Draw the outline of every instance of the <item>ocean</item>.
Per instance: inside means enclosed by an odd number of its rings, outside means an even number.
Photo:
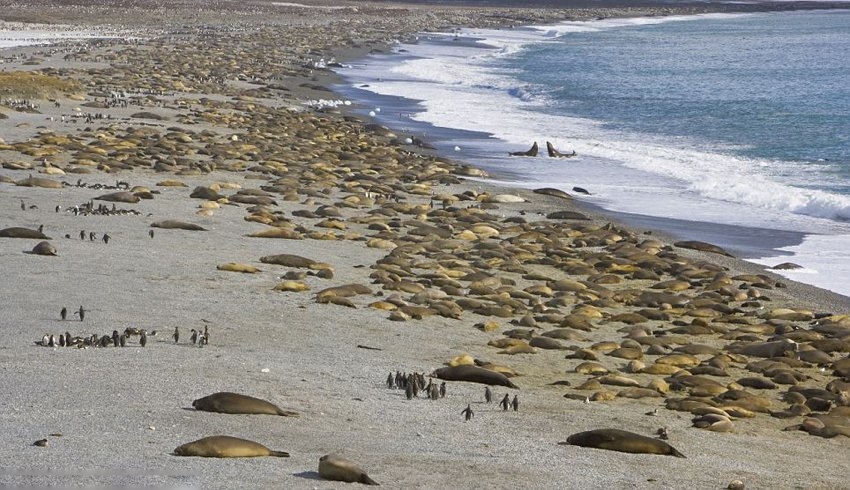
[[[416,43],[395,45],[392,53],[377,54],[337,70],[349,84],[334,88],[356,104],[359,111],[400,132],[429,141],[444,154],[489,171],[497,183],[524,188],[555,187],[570,191],[577,186],[591,192],[577,197],[636,227],[669,232],[682,238],[712,242],[747,260],[770,266],[790,261],[804,268],[779,273],[850,297],[850,55],[850,10],[811,11],[610,19],[498,30],[466,29],[440,34],[421,34]],[[507,153],[526,150],[536,141],[541,148],[538,157],[509,157]],[[548,158],[545,147],[547,140],[561,153],[577,152],[573,158]]]

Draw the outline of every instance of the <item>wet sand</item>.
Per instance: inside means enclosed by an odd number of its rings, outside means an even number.
[[[391,488],[570,488],[724,488],[738,478],[750,488],[842,488],[847,437],[824,438],[782,429],[806,419],[734,410],[734,399],[698,399],[735,415],[731,434],[692,428],[692,412],[665,409],[670,400],[698,394],[673,376],[628,371],[626,358],[612,356],[613,346],[653,337],[661,350],[640,343],[641,361],[648,366],[674,348],[701,343],[728,353],[735,340],[760,342],[783,332],[806,348],[817,335],[846,335],[846,318],[825,315],[848,313],[849,299],[782,279],[756,265],[719,255],[645,241],[666,237],[627,229],[574,201],[464,180],[476,172],[397,144],[394,135],[334,111],[309,111],[301,100],[335,97],[324,89],[335,78],[316,61],[357,57],[419,30],[474,24],[501,25],[562,16],[632,15],[633,11],[474,10],[363,5],[346,10],[257,4],[245,10],[226,3],[201,11],[174,5],[149,39],[99,42],[82,48],[19,48],[27,56],[3,64],[6,71],[50,69],[47,74],[80,82],[83,90],[51,94],[30,111],[2,109],[0,206],[1,226],[43,227],[59,256],[26,254],[41,240],[0,238],[4,311],[2,427],[0,482],[5,486],[146,486],[198,488],[344,488],[346,484],[318,479],[318,457],[337,451],[358,462],[378,483]],[[448,381],[445,399],[406,398],[403,391],[385,386],[388,372],[430,372],[462,353],[512,368],[519,390],[494,387],[495,402],[484,403],[484,385]],[[650,436],[663,426],[686,459],[557,445],[575,432],[603,427],[620,428]],[[151,29],[161,10],[49,7],[18,7],[6,18]],[[179,445],[214,433],[243,437],[292,454],[290,458],[184,458],[169,454]],[[301,414],[299,418],[195,412],[191,401],[217,391],[235,391],[266,399]],[[487,344],[518,326],[540,334],[568,324],[575,339],[560,341],[565,349],[511,355]],[[617,384],[579,390],[592,376],[575,372],[582,360],[564,357],[588,348],[610,371],[656,389],[658,397],[624,398]],[[128,328],[145,329],[150,336],[144,349],[133,334],[123,349],[34,346],[45,334],[106,335]],[[821,389],[836,379],[828,363],[788,366],[805,378],[798,385]],[[728,363],[725,375],[702,375],[736,394],[741,377],[761,377],[739,359]],[[324,266],[301,268],[262,263],[259,258],[285,252],[330,265],[333,277],[318,275]],[[318,290],[357,283],[371,291],[329,304],[316,303]],[[780,413],[790,384],[770,389],[743,388]],[[147,198],[134,203],[96,201],[120,181]],[[678,295],[683,304],[641,305],[637,298],[646,291]],[[274,204],[238,203],[237,191],[263,187]],[[68,183],[60,189],[14,185],[31,175]],[[149,225],[169,218],[203,226],[207,231],[153,228]],[[214,186],[225,198],[215,202],[189,196],[197,186]],[[310,289],[303,292],[274,291],[287,274]],[[519,396],[519,411],[502,411],[497,402],[507,393]],[[232,261],[261,269],[252,275],[217,269]],[[584,212],[591,220],[546,219],[552,211]],[[246,237],[274,227],[299,240]],[[211,331],[209,346],[191,345],[190,329]],[[647,267],[634,255],[640,245],[659,260]],[[842,343],[827,355],[834,361],[848,356]],[[103,214],[79,212],[89,203],[106,206]],[[496,203],[503,193],[522,197],[524,202]],[[635,279],[636,271],[656,271],[659,279]],[[469,404],[476,414],[468,423],[460,412]],[[552,291],[564,279],[572,290]],[[475,326],[493,321],[492,332]],[[83,305],[85,321],[73,315]],[[46,437],[46,448],[31,445]]]

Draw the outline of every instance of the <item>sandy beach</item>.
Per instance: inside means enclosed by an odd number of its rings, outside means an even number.
[[[207,4],[200,10],[187,3],[70,7],[44,2],[4,7],[0,20],[106,28],[120,37],[0,50],[0,227],[42,228],[48,239],[0,237],[1,293],[4,298],[0,485],[4,487],[347,488],[358,484],[326,481],[317,472],[319,457],[335,452],[355,461],[384,488],[724,488],[737,479],[748,488],[846,488],[845,452],[850,434],[849,298],[783,279],[762,267],[723,255],[672,244],[690,238],[625,227],[578,199],[487,185],[478,171],[400,143],[396,134],[338,110],[309,108],[303,101],[336,98],[326,87],[337,81],[326,63],[355,59],[421,31],[468,25],[493,26],[617,15],[685,14],[728,7],[549,9],[476,8],[353,2],[328,6],[313,1],[293,3]],[[386,386],[388,373],[430,373],[463,355],[512,373],[517,389],[493,386],[493,403],[485,403],[483,384],[447,380],[445,397],[408,399],[403,389]],[[561,445],[572,433],[612,427],[655,438],[660,428],[684,458]],[[291,454],[288,458],[199,458],[172,455],[178,445],[216,434],[242,437]],[[224,390],[266,399],[299,417],[211,413],[192,409],[192,401]],[[126,332],[124,347],[38,346],[44,336],[109,337]],[[365,292],[318,302],[320,290],[353,284]],[[772,359],[754,352],[767,341],[795,345]],[[260,259],[281,253],[310,259],[284,266]],[[56,256],[28,253],[43,239],[55,246]],[[711,414],[723,424],[696,428],[694,418]],[[201,226],[203,230],[163,228],[165,219]],[[208,346],[191,342],[192,329],[210,334]],[[518,400],[518,410],[502,410],[504,395]],[[222,271],[229,262],[256,272]],[[784,429],[802,423],[814,433]],[[101,199],[121,191],[121,202]],[[148,334],[144,348],[136,329]]]

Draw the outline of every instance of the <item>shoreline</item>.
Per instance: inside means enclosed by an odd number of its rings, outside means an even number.
[[[784,419],[733,407],[736,400],[715,401],[675,382],[689,374],[684,365],[675,377],[638,371],[612,347],[638,347],[647,366],[679,347],[704,345],[724,354],[736,340],[755,342],[832,326],[840,333],[850,309],[849,299],[780,278],[742,260],[670,245],[669,237],[629,227],[570,200],[470,180],[476,172],[424,151],[397,145],[392,135],[343,109],[311,110],[302,101],[337,96],[327,90],[337,75],[315,67],[317,59],[344,58],[383,49],[410,29],[480,19],[483,24],[552,12],[427,9],[365,4],[344,12],[260,5],[244,11],[229,3],[196,13],[192,5],[173,11],[163,29],[174,37],[90,45],[90,52],[41,54],[37,65],[14,63],[6,68],[40,69],[79,81],[87,90],[54,95],[58,107],[41,100],[37,112],[7,111],[0,135],[0,224],[43,229],[59,251],[55,257],[27,254],[39,240],[0,237],[1,294],[8,300],[0,358],[4,366],[0,484],[13,487],[97,485],[198,488],[350,488],[350,484],[321,480],[316,469],[320,455],[338,452],[359,463],[380,485],[392,488],[548,488],[609,486],[635,488],[723,488],[736,479],[753,488],[842,488],[847,437],[825,438],[782,429],[812,417]],[[515,370],[518,390],[495,387],[494,396],[519,396],[519,411],[485,403],[481,384],[450,381],[445,399],[407,398],[402,390],[386,388],[388,372],[430,372],[463,353]],[[613,426],[651,436],[664,426],[686,459],[557,445],[572,433]],[[214,433],[243,437],[292,454],[289,458],[185,458],[170,454],[176,446]],[[204,413],[191,409],[192,400],[220,391],[234,391],[266,399],[301,417]],[[125,348],[54,348],[32,345],[45,334],[106,335],[133,326],[151,334],[145,348],[131,335]],[[747,356],[708,378],[729,394],[744,391],[779,413],[791,384],[760,390],[736,385],[751,373]],[[687,396],[735,414],[732,433],[692,428],[692,412],[666,409],[667,403]],[[623,385],[580,386],[605,379],[582,372],[573,354],[589,351],[612,373],[658,389],[643,398],[628,398]],[[561,328],[572,332],[559,349],[532,348],[527,354],[505,354],[503,332],[520,328],[533,332],[510,339],[524,341]],[[808,378],[796,385],[822,389],[837,377],[814,362],[788,366]],[[370,291],[323,304],[317,301],[317,291],[353,283]],[[311,258],[311,267],[274,265],[259,258],[284,253]],[[96,17],[107,10],[55,8],[55,20]],[[639,305],[641,293],[681,295],[682,304]],[[142,199],[115,203],[96,198],[116,191],[120,180]],[[30,175],[68,183],[61,188],[16,186]],[[203,226],[206,231],[150,227],[169,218]],[[212,341],[202,348],[187,341],[190,331],[209,327]],[[563,210],[587,214],[590,220],[549,219],[545,216]],[[228,272],[220,267],[233,261],[260,269],[253,273]],[[78,309],[88,310],[85,319],[60,319],[59,308]],[[103,19],[127,19],[140,11],[114,8]],[[309,289],[274,291],[287,278]],[[189,197],[200,186],[221,196]],[[78,213],[90,201],[105,213]],[[848,354],[840,349],[824,353],[836,362]],[[158,15],[153,10],[137,19],[142,27]],[[249,237],[265,230],[290,238]],[[21,7],[13,16],[34,16],[33,7]],[[460,412],[468,405],[476,412],[468,422]],[[795,335],[801,346],[822,345]],[[523,198],[501,202],[501,193]],[[702,364],[714,355],[694,355]]]
[[[398,132],[402,137],[412,137],[436,148],[437,154],[450,159],[455,158],[473,166],[481,166],[487,170],[494,184],[514,188],[532,188],[535,183],[523,180],[498,164],[493,164],[492,144],[488,141],[493,137],[490,133],[435,126],[431,123],[416,120],[411,115],[423,111],[417,98],[374,93],[365,88],[354,66],[368,62],[368,57],[361,62],[352,61],[341,75],[351,79],[350,85],[338,85],[336,90],[357,101],[362,107],[354,113],[364,117],[370,116]],[[816,236],[824,232],[803,229],[773,228],[765,226],[724,223],[642,214],[638,211],[620,211],[606,208],[605,204],[576,194],[575,199],[586,209],[597,211],[631,227],[641,227],[665,232],[668,236],[679,239],[695,239],[720,245],[742,259],[768,267],[786,262],[783,258],[794,255],[789,249],[800,246],[806,237]],[[819,279],[795,273],[784,275],[789,280],[808,280],[813,286],[823,288],[834,286],[835,282],[823,277],[824,271],[819,271]],[[405,51],[397,53],[379,53],[385,59],[378,62],[382,66],[388,62],[397,64],[410,55]],[[385,111],[380,114],[366,114],[370,107],[380,107]],[[463,154],[452,152],[451,147],[457,143],[464,147]],[[443,41],[433,41],[438,47]],[[569,185],[562,190],[570,192]],[[837,292],[843,297],[849,294]],[[464,38],[461,42],[472,42]],[[398,114],[398,118],[387,114]]]

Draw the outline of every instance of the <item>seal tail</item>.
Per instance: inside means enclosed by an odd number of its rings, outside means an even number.
[[[686,458],[686,456],[681,453],[677,450],[671,446],[670,448],[671,450],[670,455],[680,458]]]
[[[277,409],[277,415],[288,417],[298,417],[301,415],[298,413],[293,411],[289,411],[278,408]]]
[[[367,474],[363,473],[362,472],[361,478],[360,476],[359,483],[360,483],[368,485],[380,486],[380,484],[375,481],[368,476]]]
[[[290,455],[288,452],[280,451],[270,451],[270,456],[279,457],[290,457]]]

